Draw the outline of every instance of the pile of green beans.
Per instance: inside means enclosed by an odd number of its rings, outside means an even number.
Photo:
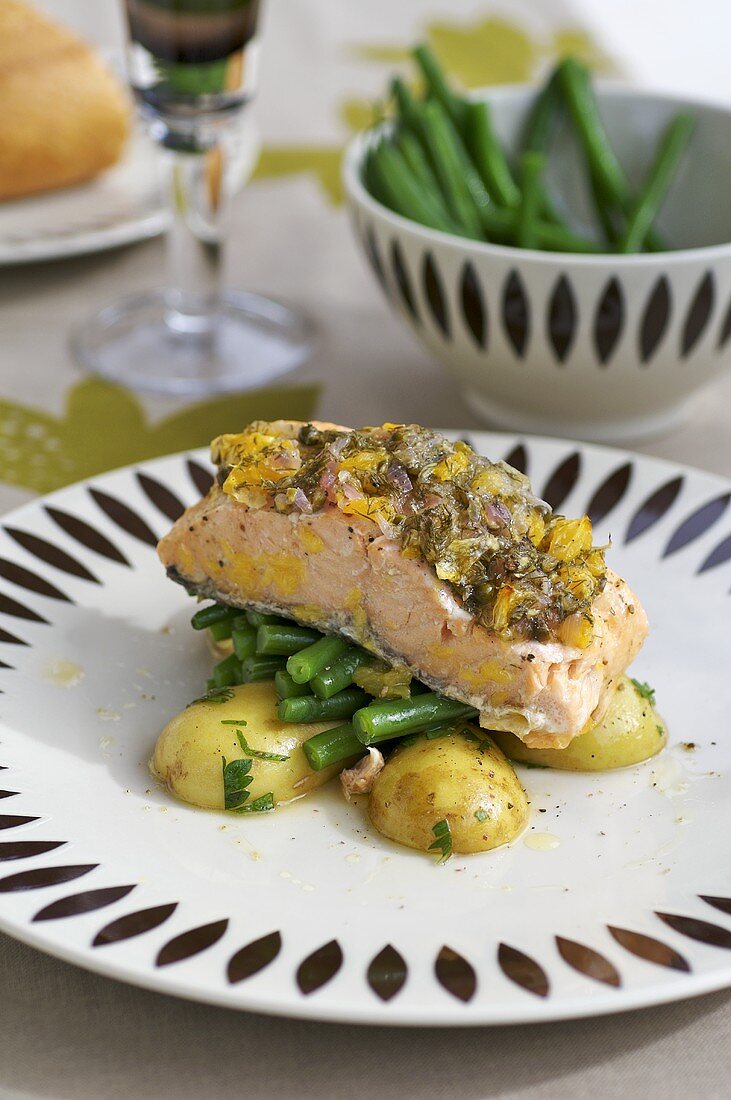
[[[412,680],[408,699],[377,699],[354,684],[357,671],[375,660],[371,654],[341,638],[324,634],[282,617],[215,604],[201,609],[193,616],[192,625],[197,630],[207,629],[218,644],[229,638],[234,650],[217,664],[208,683],[209,690],[272,679],[278,699],[278,718],[285,723],[314,723],[344,720],[342,724],[311,737],[302,747],[313,771],[346,762],[364,753],[368,747],[426,731],[444,732],[478,713],[472,707],[432,692],[419,681]]]
[[[666,246],[653,226],[691,137],[695,120],[683,112],[672,119],[662,135],[641,192],[635,195],[607,136],[586,65],[570,56],[556,66],[531,107],[514,158],[507,155],[494,130],[488,102],[466,98],[451,87],[434,54],[423,44],[412,51],[426,90],[423,99],[417,99],[401,78],[391,80],[392,126],[379,132],[366,150],[362,180],[373,197],[394,211],[427,227],[472,239],[550,251],[585,253],[660,251]],[[562,115],[570,120],[584,159],[597,217],[596,237],[586,237],[573,231],[559,212],[545,185],[545,171],[554,134]]]

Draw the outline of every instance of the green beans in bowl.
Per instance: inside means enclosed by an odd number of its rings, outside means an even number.
[[[731,344],[731,210],[725,198],[731,179],[731,110],[617,86],[593,86],[578,61],[565,61],[542,88],[523,86],[494,88],[464,98],[449,86],[428,52],[418,52],[428,94],[418,98],[402,80],[392,82],[390,116],[350,144],[343,164],[346,191],[360,245],[389,302],[456,377],[465,399],[484,419],[508,428],[607,440],[645,438],[671,429],[689,415],[689,398],[729,363]]]

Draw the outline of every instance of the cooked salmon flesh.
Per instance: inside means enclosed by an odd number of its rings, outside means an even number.
[[[328,425],[282,421],[251,424],[244,432],[214,440],[213,453],[220,475],[208,494],[184,513],[157,549],[170,577],[200,595],[234,606],[276,612],[326,632],[341,634],[391,663],[400,665],[433,689],[478,708],[482,727],[512,731],[529,746],[562,748],[603,713],[616,680],[634,658],[648,632],[645,611],[625,581],[605,567],[603,551],[591,545],[591,523],[557,516],[532,494],[524,476],[417,426],[391,425],[354,432]]]

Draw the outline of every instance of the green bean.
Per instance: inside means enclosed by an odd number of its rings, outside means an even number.
[[[547,155],[559,120],[561,116],[563,106],[560,94],[558,65],[557,65],[534,101],[523,128],[520,143],[520,152],[538,152]],[[567,228],[565,220],[556,209],[546,187],[542,184],[541,189],[542,196],[541,207],[542,216],[548,221]]]
[[[302,696],[311,694],[311,689],[309,683],[297,684],[285,669],[280,669],[275,673],[274,680],[275,690],[280,699]]]
[[[490,199],[474,167],[470,165],[460,139],[443,108],[436,101],[417,105],[416,113],[420,126],[420,133],[450,212],[460,226],[474,239],[484,239],[480,210],[491,205]],[[475,193],[480,195],[479,203],[475,197]]]
[[[366,151],[363,165],[362,182],[370,195],[387,208],[393,209],[394,204],[390,194],[382,183],[380,174],[375,168],[375,146],[371,146]]]
[[[409,88],[401,78],[395,76],[391,82],[391,95],[394,100],[398,116],[403,126],[410,130],[418,137],[419,124],[416,112],[417,103]]]
[[[256,651],[256,643],[257,629],[248,623],[248,619],[243,615],[233,621],[231,636],[234,648],[234,652],[239,659],[243,660],[254,655]]]
[[[620,252],[627,253],[639,251],[656,216],[687,146],[694,128],[694,119],[686,113],[680,113],[673,119],[660,140],[654,161],[645,184],[632,210],[629,214],[626,228],[620,243]]]
[[[458,227],[444,217],[438,204],[411,171],[403,156],[397,148],[384,141],[372,150],[370,161],[370,171],[376,182],[376,187],[386,205],[397,213],[429,227],[450,233],[459,232]]]
[[[537,244],[536,222],[542,196],[541,191],[541,182],[545,165],[545,158],[543,154],[535,152],[527,152],[521,158],[522,195],[518,213],[516,229],[516,243],[519,248],[535,248]]]
[[[635,206],[629,183],[609,141],[592,88],[588,71],[584,65],[574,58],[566,58],[559,67],[559,79],[566,102],[583,147],[590,172],[600,201],[609,206],[609,213],[614,206],[626,214]],[[647,243],[649,247],[662,249],[663,245],[658,235],[651,230],[647,236]]]
[[[539,247],[552,251],[571,253],[593,253],[602,251],[600,246],[595,242],[574,233],[569,229],[541,218],[535,222],[535,232]],[[494,239],[506,243],[512,243],[515,238],[517,223],[517,211],[500,208],[494,208],[489,214],[494,223]]]
[[[617,242],[620,234],[617,228],[617,210],[612,211],[602,199],[594,176],[590,172],[589,177],[589,184],[596,215],[601,228],[604,241],[611,250]]]
[[[304,683],[309,681],[325,668],[336,660],[345,652],[348,647],[347,643],[339,637],[327,636],[288,658],[286,667],[288,672],[296,683]]]
[[[561,103],[559,87],[559,69],[556,67],[535,99],[529,112],[522,130],[520,145],[521,152],[538,152],[547,154],[561,113]]]
[[[449,220],[449,214],[446,206],[443,201],[437,179],[428,161],[420,142],[413,132],[402,128],[395,137],[396,145],[413,174],[430,194],[435,201],[439,203],[446,220]]]
[[[501,205],[515,208],[520,204],[521,193],[513,177],[506,157],[501,144],[493,130],[489,105],[483,100],[477,100],[466,103],[465,120],[465,129],[467,148],[489,194]]]
[[[328,699],[324,700],[311,696],[292,697],[283,699],[278,703],[278,717],[284,722],[299,723],[322,722],[349,718],[369,701],[370,697],[359,689],[351,688],[340,692]]]
[[[465,125],[466,107],[466,101],[451,89],[440,65],[431,49],[425,44],[421,44],[413,50],[413,55],[426,81],[428,87],[434,97],[441,105],[460,133]]]
[[[356,736],[350,723],[346,723],[317,734],[305,741],[302,747],[309,764],[313,770],[318,771],[337,763],[344,763],[349,759],[363,754],[364,748]]]
[[[199,610],[191,617],[191,626],[196,630],[206,629],[215,623],[231,620],[242,613],[238,609],[218,604],[213,604]]]
[[[251,626],[258,627],[265,624],[270,624],[274,625],[288,623],[292,621],[280,616],[273,614],[260,612],[249,608],[246,612],[246,617]]]
[[[621,166],[609,142],[591,86],[588,69],[576,59],[568,57],[559,66],[559,78],[566,102],[586,154],[591,172],[595,179],[600,194],[605,201],[623,208],[631,201],[629,186]]]
[[[375,702],[356,712],[353,718],[353,728],[360,741],[365,745],[374,744],[410,733],[419,731],[454,718],[475,716],[478,712],[472,707],[431,692],[410,699]]]
[[[256,653],[260,655],[280,655],[289,656],[305,648],[322,637],[321,632],[289,623],[287,624],[263,624],[258,628],[256,638]]]
[[[213,686],[218,687],[232,686],[241,683],[241,663],[235,653],[232,653],[215,666],[212,674]]]
[[[335,661],[320,672],[310,680],[309,686],[316,696],[321,699],[328,699],[351,684],[353,680],[353,676],[358,668],[372,660],[372,656],[362,649],[353,647],[347,650]]]
[[[285,661],[283,657],[254,655],[241,662],[241,683],[248,683],[273,679],[277,671],[284,669]]]
[[[208,629],[211,637],[213,641],[218,642],[226,640],[231,637],[232,631],[232,626],[235,621],[232,617],[218,621],[211,624]]]

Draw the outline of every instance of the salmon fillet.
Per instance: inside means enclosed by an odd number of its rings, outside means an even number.
[[[279,512],[271,501],[254,507],[233,498],[216,483],[206,497],[185,512],[157,548],[170,577],[199,594],[230,605],[276,612],[329,633],[340,633],[391,663],[402,665],[432,689],[476,707],[483,727],[513,732],[529,746],[562,748],[605,711],[614,683],[639,650],[648,630],[645,612],[627,584],[611,571],[590,609],[593,626],[589,644],[571,645],[553,638],[506,637],[485,627],[427,561],[404,555],[399,539],[383,534],[373,520],[326,503],[313,512]],[[291,435],[297,425],[279,427]]]

